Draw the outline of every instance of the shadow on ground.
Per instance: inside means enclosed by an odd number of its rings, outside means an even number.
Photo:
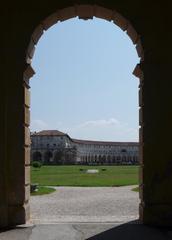
[[[144,225],[138,223],[140,222],[136,221],[132,221],[125,224],[119,225],[106,231],[100,233],[94,236],[87,238],[87,240],[112,240],[117,239],[121,240],[125,239],[130,240],[168,240],[172,239],[172,228],[165,228],[151,227]]]
[[[114,223],[115,224],[101,223],[84,223],[56,224],[52,224],[34,225],[26,227],[22,226],[0,232],[0,240],[125,240],[168,240],[172,240],[172,228],[159,228],[151,227],[140,224],[136,221],[132,221],[124,224]]]

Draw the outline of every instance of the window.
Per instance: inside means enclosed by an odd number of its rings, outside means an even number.
[[[127,152],[127,150],[126,149],[122,149],[121,152]]]

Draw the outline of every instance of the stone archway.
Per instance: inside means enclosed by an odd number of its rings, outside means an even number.
[[[107,161],[106,161],[109,165],[111,162],[111,156],[109,154],[107,157]]]
[[[112,158],[112,164],[116,164],[116,160],[117,158],[118,157],[114,156]]]
[[[94,165],[98,164],[97,163],[97,155],[94,155]]]
[[[49,166],[49,164],[53,164],[53,153],[50,151],[46,151],[44,154],[44,164],[48,164]]]
[[[64,153],[61,151],[56,151],[54,154],[54,163],[58,165],[62,165],[64,162]]]
[[[172,226],[172,221],[171,217],[172,211],[172,194],[171,189],[172,179],[169,171],[171,168],[171,136],[172,132],[171,128],[172,114],[169,106],[172,101],[171,89],[172,85],[170,77],[171,75],[171,37],[169,16],[171,8],[166,4],[155,4],[149,1],[149,9],[147,6],[147,1],[143,1],[140,8],[140,2],[134,0],[127,2],[123,0],[113,2],[109,0],[96,1],[97,5],[93,4],[88,5],[86,1],[77,0],[77,4],[68,0],[64,1],[56,1],[54,0],[50,3],[45,1],[41,3],[31,0],[25,9],[17,0],[10,9],[7,2],[4,3],[8,10],[1,13],[2,20],[9,19],[2,24],[1,53],[3,61],[1,79],[1,95],[0,95],[2,106],[1,111],[2,117],[0,121],[1,134],[0,138],[2,151],[0,151],[0,160],[2,168],[0,170],[0,189],[3,194],[0,197],[0,226],[3,227],[25,223],[29,216],[30,174],[30,156],[29,109],[30,103],[29,80],[35,72],[30,66],[36,44],[44,31],[57,22],[65,20],[75,16],[85,19],[91,18],[94,16],[108,20],[112,20],[128,34],[134,42],[141,60],[133,73],[140,78],[139,100],[140,130],[140,155],[139,159],[141,164],[140,179],[140,196],[141,200],[140,209],[140,218],[142,222],[148,224]],[[137,29],[142,38],[140,38],[135,29]],[[141,41],[144,45],[144,57]],[[28,51],[25,52],[29,43]],[[133,27],[131,24],[128,20],[131,20]],[[24,82],[22,79],[24,74]]]
[[[101,163],[101,159],[102,159],[101,155],[99,155],[98,160],[99,165]]]
[[[35,152],[33,152],[32,156],[32,160],[35,161],[40,161],[41,163],[42,159],[42,156],[41,152],[37,151]]]

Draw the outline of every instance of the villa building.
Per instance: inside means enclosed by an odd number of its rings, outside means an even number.
[[[101,164],[128,165],[135,164],[139,163],[139,142],[121,142],[99,141],[84,140],[72,139],[68,134],[55,130],[44,130],[39,132],[35,132],[31,134],[31,161],[40,161],[44,164],[95,164],[93,165]]]

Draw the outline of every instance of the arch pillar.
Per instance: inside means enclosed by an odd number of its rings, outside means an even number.
[[[162,57],[164,53],[161,53],[161,58],[157,59],[155,58],[156,54],[155,52],[154,59],[146,58],[145,59],[150,59],[143,64],[142,68],[144,72],[144,82],[141,87],[142,89],[140,98],[142,99],[142,111],[140,119],[142,126],[140,130],[140,164],[141,162],[140,180],[143,184],[140,185],[140,196],[141,200],[140,209],[140,216],[143,222],[148,224],[164,226],[172,226],[172,193],[171,189],[172,181],[172,161],[171,142],[172,130],[171,126],[172,116],[172,112],[169,107],[172,100],[171,90],[172,88],[172,84],[169,80],[170,72],[170,65],[168,61],[168,57],[166,57],[167,62],[164,62],[165,57]]]
[[[0,159],[0,163],[2,167],[0,171],[0,190],[1,194],[0,199],[0,227],[13,226],[26,223],[30,217],[30,209],[29,205],[30,191],[30,132],[28,127],[30,123],[30,113],[29,109],[30,105],[29,96],[29,87],[27,82],[23,82],[23,74],[21,70],[23,66],[23,73],[25,66],[19,61],[18,63],[15,58],[12,64],[10,66],[10,70],[4,74],[4,80],[5,82],[3,92],[4,90],[4,103],[3,112],[1,112],[3,119],[2,125],[3,127],[1,139],[2,143],[2,151]]]

